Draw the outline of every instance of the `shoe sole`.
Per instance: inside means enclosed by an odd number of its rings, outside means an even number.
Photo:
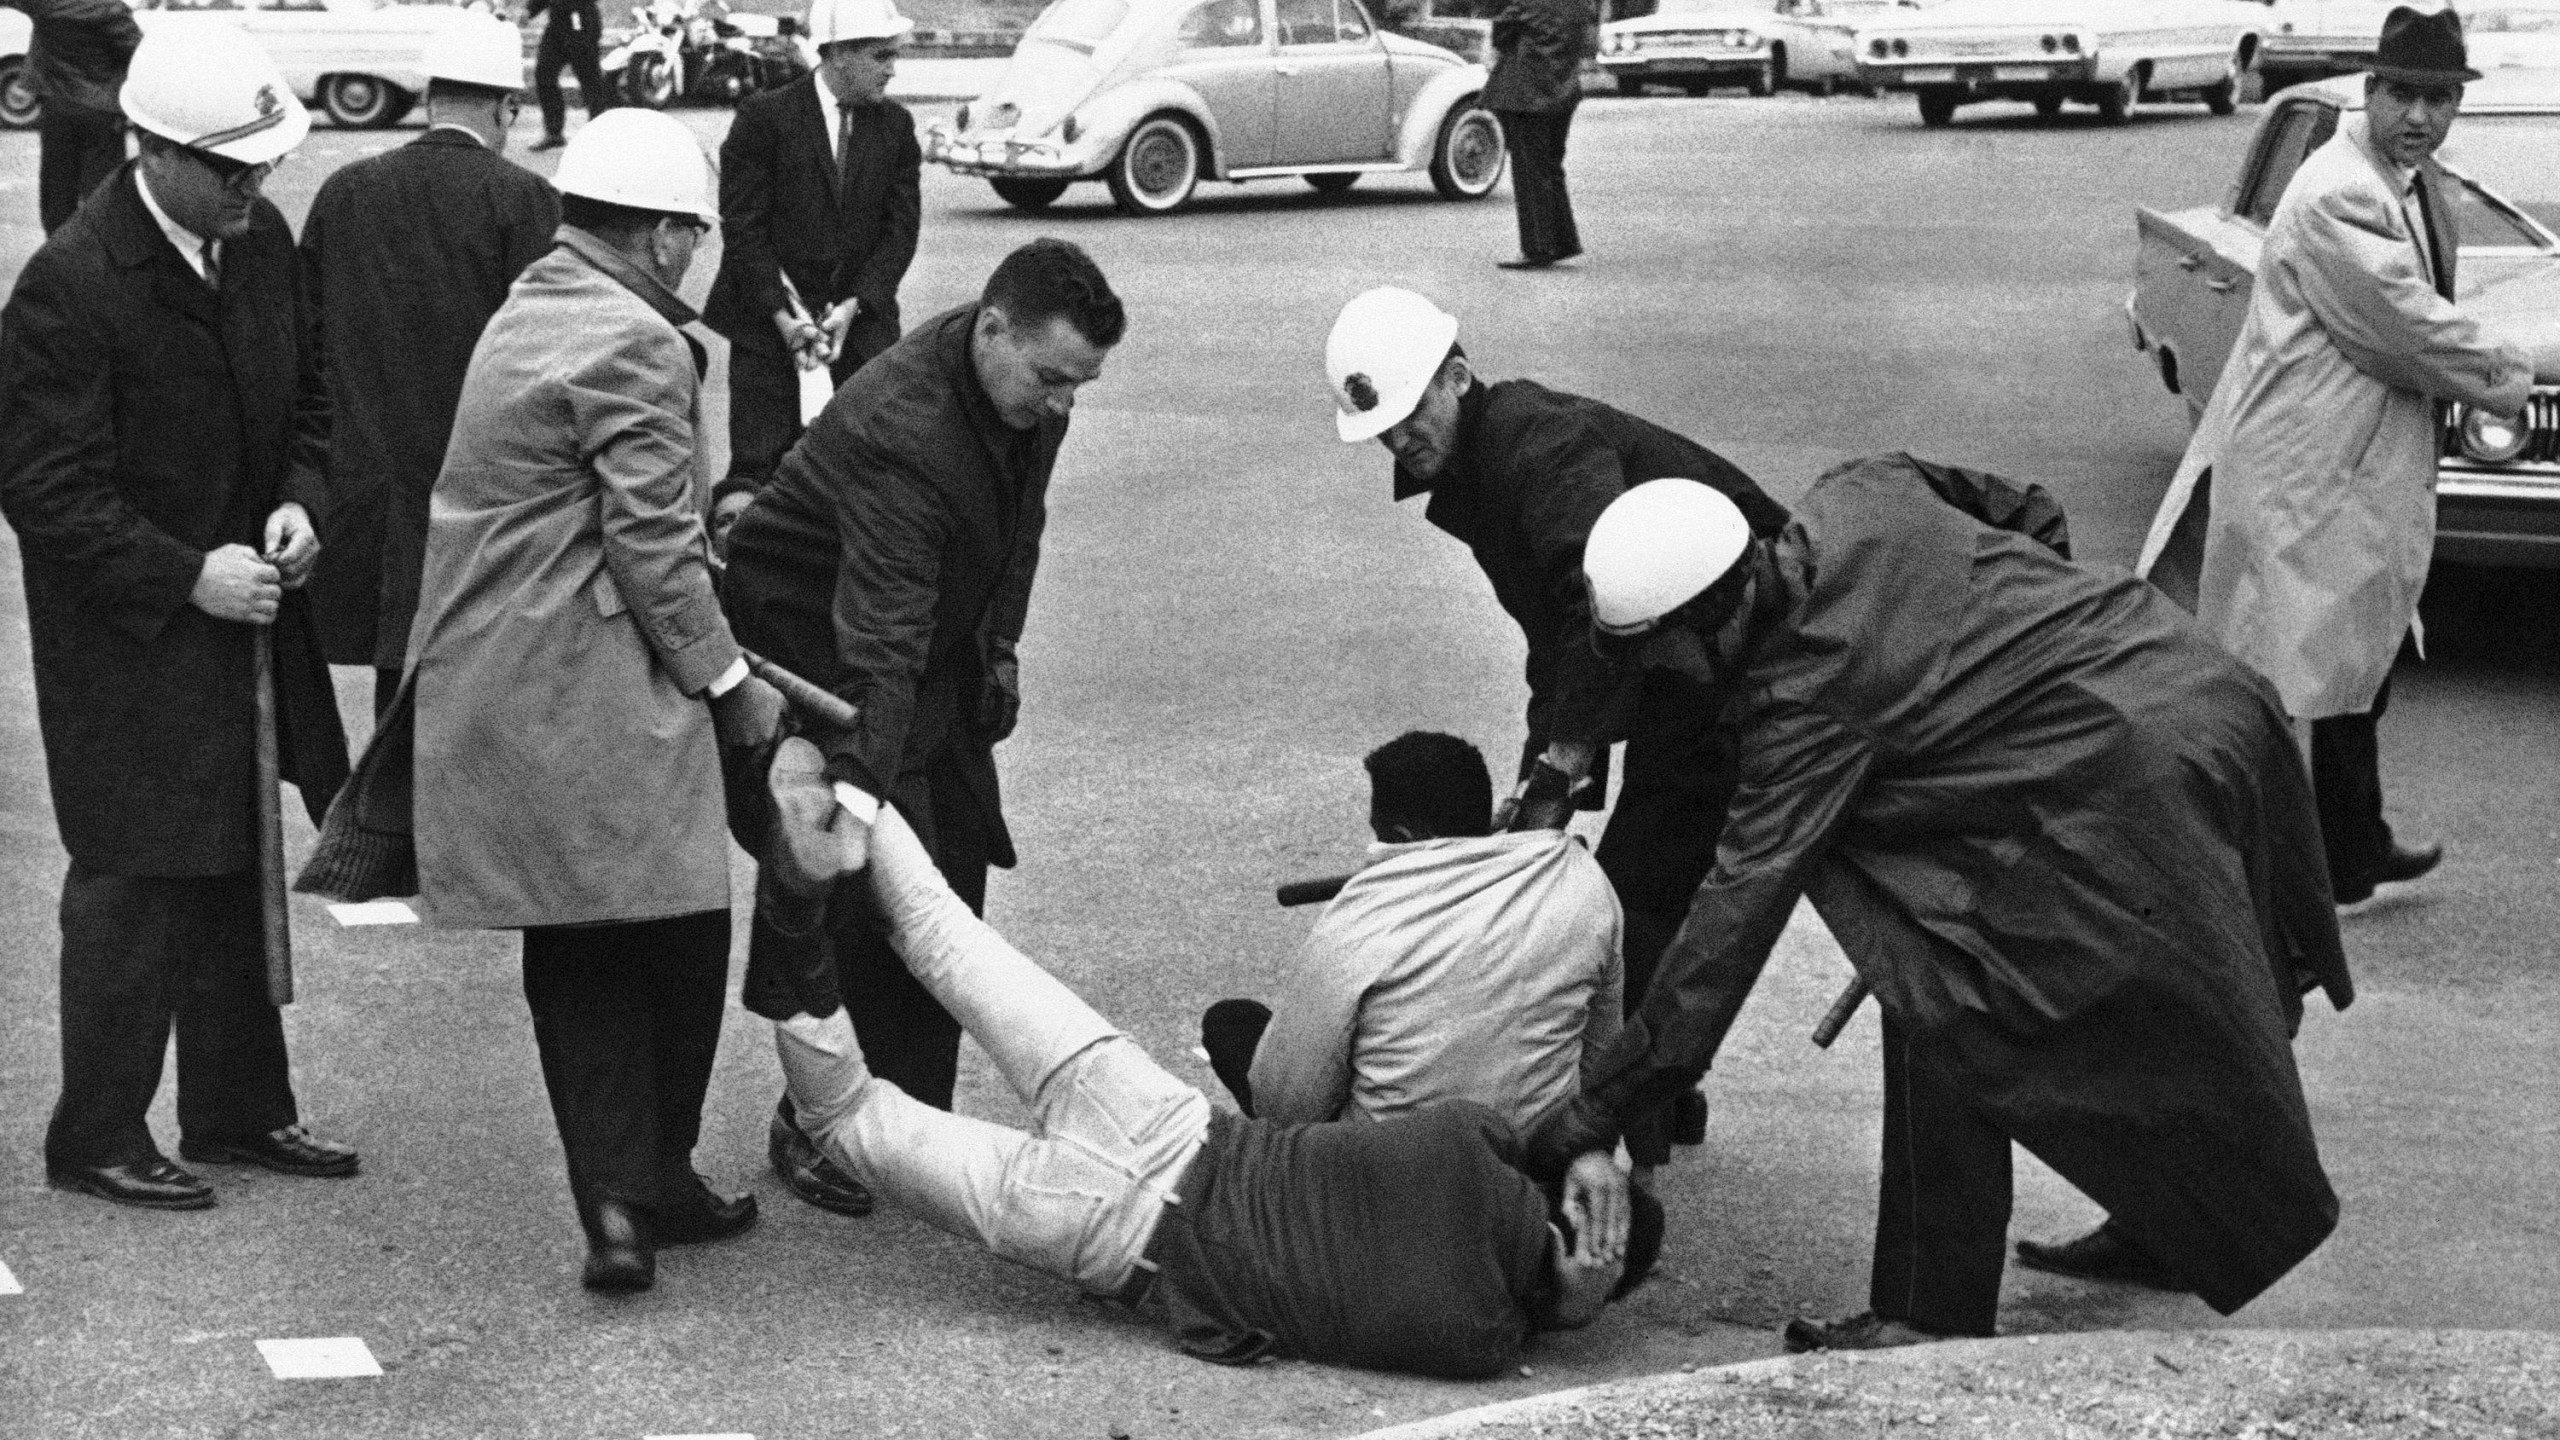
[[[2085,1269],[2067,1267],[2019,1253],[2016,1258],[2020,1265],[2039,1272],[2090,1283],[2123,1284],[2183,1294],[2187,1288],[2172,1276],[2165,1274],[2143,1274],[2103,1273]]]
[[[629,1294],[648,1290],[654,1286],[654,1275],[619,1270],[600,1274],[582,1274],[582,1287],[594,1292],[610,1294]]]
[[[279,1162],[271,1158],[227,1147],[219,1148],[193,1149],[181,1146],[180,1157],[193,1163],[208,1164],[252,1165],[280,1174],[302,1178],[347,1178],[359,1173],[360,1157],[351,1157],[343,1162],[332,1162],[326,1165],[303,1166]]]
[[[125,1207],[169,1211],[187,1211],[215,1208],[218,1196],[209,1191],[200,1196],[166,1200],[141,1198],[117,1193],[96,1183],[77,1178],[48,1175],[46,1183],[51,1188],[71,1193],[83,1194]]]

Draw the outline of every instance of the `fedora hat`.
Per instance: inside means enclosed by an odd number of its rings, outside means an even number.
[[[2460,19],[2451,8],[2427,14],[2405,5],[2394,7],[2384,19],[2371,73],[2383,79],[2422,85],[2453,85],[2481,79],[2481,73],[2470,68]]]

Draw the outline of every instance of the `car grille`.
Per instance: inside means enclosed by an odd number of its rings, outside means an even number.
[[[2017,35],[1986,35],[1982,36],[1948,36],[1913,42],[1912,51],[1915,56],[1925,53],[1933,56],[1972,57],[2001,55],[2034,50],[2035,42],[2032,36],[2022,38]]]
[[[1691,31],[1659,31],[1643,33],[1637,37],[1638,49],[1652,49],[1709,46],[1730,46],[1728,32],[1721,30],[1695,30]]]
[[[2498,469],[2521,467],[2560,467],[2560,387],[2537,387],[2529,400],[2522,420],[2530,436],[2523,450],[2515,458],[2496,464]],[[2442,426],[2442,455],[2467,467],[2486,466],[2489,462],[2478,461],[2463,451],[2459,429],[2459,412],[2456,407],[2446,406]]]

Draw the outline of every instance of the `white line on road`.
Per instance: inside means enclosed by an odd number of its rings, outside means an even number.
[[[363,1340],[356,1337],[258,1340],[257,1346],[276,1379],[307,1379],[380,1377],[383,1372]]]
[[[0,1296],[24,1294],[23,1288],[5,1262],[0,1262]]]
[[[400,900],[391,899],[354,903],[332,903],[326,907],[342,927],[408,924],[419,923],[419,917],[408,904]]]

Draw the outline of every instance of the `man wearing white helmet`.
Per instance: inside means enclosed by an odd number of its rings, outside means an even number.
[[[310,512],[321,504],[315,432],[297,422],[303,316],[289,229],[259,186],[308,130],[308,118],[271,60],[236,28],[208,27],[144,40],[120,96],[141,148],[28,262],[0,318],[0,503],[20,540],[39,713],[57,822],[70,860],[60,908],[63,1090],[44,1144],[50,1182],[130,1205],[183,1210],[214,1204],[211,1187],[162,1156],[146,1123],[173,1025],[181,1058],[178,1109],[182,1157],[330,1177],[355,1173],[357,1154],[300,1128],[279,1011],[266,998],[254,819],[258,778],[253,627],[271,626],[285,770],[316,815],[345,775],[344,743],[301,593],[319,547]]]
[[[1732,497],[1757,533],[1774,533],[1786,513],[1739,469],[1683,436],[1598,402],[1522,379],[1486,384],[1457,342],[1459,322],[1413,291],[1379,286],[1345,304],[1327,342],[1326,365],[1342,440],[1378,440],[1396,457],[1393,497],[1429,496],[1425,518],[1467,545],[1527,642],[1527,736],[1518,770],[1520,785],[1499,821],[1506,829],[1564,825],[1574,809],[1598,809],[1606,792],[1608,745],[1625,739],[1625,784],[1597,853],[1625,913],[1625,994],[1632,1007],[1707,868],[1732,782],[1732,765],[1689,682],[1669,673],[1640,674],[1604,663],[1588,644],[1589,609],[1579,568],[1585,537],[1602,510],[1631,484],[1672,474],[1697,479]],[[1668,1159],[1671,1116],[1645,1122],[1629,1139],[1635,1163],[1649,1168]],[[1690,1135],[1703,1120],[1692,1102],[1678,1129]]]
[[[516,30],[486,16],[469,15],[440,32],[426,53],[428,130],[412,144],[344,166],[324,181],[304,225],[299,249],[317,322],[316,357],[329,393],[332,424],[327,470],[331,499],[312,587],[324,654],[333,663],[374,668],[376,713],[389,706],[399,682],[419,582],[428,506],[473,348],[518,274],[551,247],[559,221],[559,201],[548,181],[502,158],[520,103],[524,59]]]
[[[900,336],[897,290],[917,248],[921,157],[911,113],[885,96],[903,39],[914,26],[889,0],[814,0],[807,19],[820,62],[814,74],[742,102],[720,150],[723,263],[705,307],[706,320],[730,340],[730,461],[715,513],[715,536],[743,509],[805,427],[802,380],[817,371],[828,393]]]
[[[712,218],[707,160],[679,121],[627,108],[595,118],[568,144],[557,173],[564,219],[556,247],[523,272],[475,350],[432,499],[408,682],[363,767],[412,754],[416,859],[424,916],[434,926],[523,930],[525,994],[589,1252],[583,1283],[622,1292],[653,1284],[655,1247],[732,1235],[755,1220],[754,1198],[715,1196],[690,1166],[722,1019],[729,940],[729,848],[718,746],[763,744],[779,719],[779,697],[747,671],[713,593],[697,463],[700,350],[676,291]]]
[[[2337,1220],[2289,1044],[2315,983],[2341,1008],[2353,998],[2322,866],[2309,783],[2276,692],[2143,581],[2070,563],[2063,517],[2038,488],[1894,455],[1852,463],[1819,479],[1776,539],[1755,538],[1720,495],[1671,478],[1630,490],[1594,525],[1585,558],[1599,640],[1731,696],[1743,773],[1714,865],[1636,1018],[1599,1060],[1583,1093],[1540,1120],[1530,1144],[1543,1168],[1608,1144],[1618,1125],[1692,1086],[1710,1063],[1801,895],[1809,897],[1882,1005],[1885,1073],[1883,1171],[1868,1312],[1841,1321],[1790,1323],[1790,1349],[1871,1347],[1994,1332],[2010,1202],[2010,1142],[2020,1143],[2109,1210],[2109,1226],[2158,1265],[2158,1281],[2236,1311],[2318,1246]]]

